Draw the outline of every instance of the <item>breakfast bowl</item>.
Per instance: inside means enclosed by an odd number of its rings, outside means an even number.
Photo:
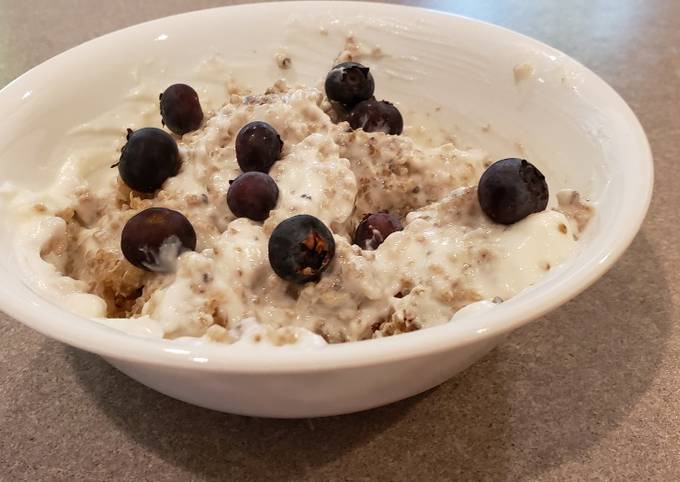
[[[652,157],[645,134],[632,111],[611,87],[582,65],[557,50],[515,32],[467,18],[410,7],[352,2],[288,2],[227,7],[178,15],[138,25],[100,37],[68,51],[27,72],[0,91],[0,110],[5,113],[0,131],[0,275],[0,308],[18,321],[54,339],[98,355],[129,376],[166,395],[207,408],[244,415],[275,417],[312,417],[348,413],[383,405],[437,386],[482,357],[514,330],[573,298],[603,275],[628,247],[642,223],[651,198],[653,175]],[[165,86],[180,81],[196,86],[209,109],[217,109],[229,94],[226,84],[239,83],[261,93],[281,77],[290,82],[318,86],[348,38],[374,55],[371,67],[382,96],[398,103],[408,127],[446,138],[461,146],[480,146],[495,159],[519,156],[534,160],[547,175],[552,193],[566,187],[576,190],[593,205],[595,213],[571,257],[512,298],[486,309],[467,309],[449,323],[397,335],[307,349],[288,347],[236,349],[219,343],[196,343],[136,336],[72,313],[45,294],[41,273],[30,269],[16,243],[17,227],[2,194],[17,188],[40,191],[53,181],[65,159],[81,146],[119,135],[106,123],[116,119],[122,129],[143,127],[156,114],[142,108],[136,100]],[[99,164],[116,162],[105,153],[96,158]],[[115,112],[102,120],[102,112]]]

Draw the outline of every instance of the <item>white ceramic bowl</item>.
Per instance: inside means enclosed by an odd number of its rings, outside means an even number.
[[[352,412],[396,401],[440,384],[484,355],[512,330],[559,306],[592,284],[620,257],[640,227],[651,197],[653,171],[651,154],[644,132],[628,106],[603,80],[569,57],[537,41],[493,25],[436,12],[384,4],[303,2],[247,5],[196,12],[157,20],[115,32],[63,53],[28,72],[0,91],[0,177],[29,187],[44,183],[54,171],[49,153],[67,129],[112,107],[131,86],[130,70],[151,59],[163,65],[162,76],[169,81],[187,78],[186,68],[204,53],[222,53],[236,78],[260,90],[280,76],[272,57],[281,47],[292,55],[294,68],[284,74],[293,80],[316,85],[342,44],[341,36],[350,31],[366,45],[380,45],[387,56],[374,66],[380,96],[400,102],[407,113],[436,106],[464,142],[480,145],[500,157],[521,143],[528,154],[550,173],[551,189],[561,185],[579,189],[597,204],[597,215],[572,260],[525,292],[485,313],[471,315],[453,323],[393,337],[332,346],[312,351],[281,350],[236,353],[223,346],[185,347],[166,341],[137,338],[69,313],[38,296],[18,268],[10,244],[11,224],[0,228],[0,307],[19,321],[57,340],[100,355],[126,374],[161,392],[196,405],[241,414],[281,417],[308,417]],[[527,79],[515,81],[513,67],[528,63],[534,71]],[[493,136],[478,127],[488,124]]]

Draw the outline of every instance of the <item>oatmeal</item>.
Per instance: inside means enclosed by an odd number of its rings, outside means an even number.
[[[47,193],[16,194],[11,203],[30,218],[19,235],[28,240],[26,264],[39,277],[55,278],[54,297],[68,308],[134,334],[172,339],[203,338],[221,343],[276,346],[302,344],[312,346],[395,335],[448,322],[458,310],[478,302],[492,305],[518,293],[568,258],[593,212],[575,193],[560,194],[557,209],[546,209],[547,191],[536,196],[534,186],[545,184],[541,174],[526,191],[537,197],[526,213],[492,213],[481,200],[486,194],[476,186],[493,161],[480,149],[461,149],[451,143],[427,149],[401,133],[403,123],[397,108],[388,102],[372,100],[363,90],[344,92],[349,123],[338,117],[338,103],[316,88],[292,86],[280,81],[260,96],[234,91],[220,109],[204,113],[191,109],[191,124],[172,117],[171,91],[165,91],[164,124],[176,134],[147,132],[176,143],[177,167],[165,175],[162,168],[126,173],[144,129],[129,133],[118,170],[96,186],[80,175],[80,166],[66,164],[55,187]],[[133,216],[151,213],[150,208],[162,208],[155,213],[179,213],[179,228],[139,228],[147,239],[152,230],[171,229],[159,239],[153,266],[144,260],[149,251],[140,250],[140,261],[126,253],[126,234]],[[306,250],[297,259],[275,251],[272,238],[301,235],[291,246]],[[368,82],[368,70],[351,62],[363,47],[354,42],[342,54],[346,66]],[[282,226],[290,220],[315,220],[310,232],[293,225],[284,234]],[[350,116],[364,102],[361,118],[355,126]],[[290,58],[276,57],[281,69],[290,67]],[[288,272],[301,260],[307,263],[298,273]],[[253,192],[262,193],[253,207]],[[242,133],[249,125],[253,130],[249,137]],[[257,137],[258,145],[246,144]]]

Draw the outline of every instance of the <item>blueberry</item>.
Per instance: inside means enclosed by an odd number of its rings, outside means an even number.
[[[194,89],[188,85],[184,84],[173,84],[166,89],[159,97],[160,103],[160,111],[162,118],[163,125],[167,126],[174,134],[182,135],[188,132],[198,129],[203,119],[203,112],[199,100],[198,95]]]
[[[275,207],[278,198],[279,192],[278,188],[274,180],[267,174],[260,172],[255,171],[242,174],[232,181],[227,194],[227,204],[234,215],[238,217],[245,217],[255,221],[263,221],[269,216],[269,212]]]
[[[353,130],[360,129],[360,128],[367,132],[383,132],[387,134],[398,135],[402,133],[403,129],[403,119],[398,109],[392,103],[385,101],[378,101],[374,99],[370,99],[359,103],[353,108],[348,117],[348,121]]]
[[[326,95],[330,100],[338,102],[347,106],[352,106],[360,102],[368,99],[372,97],[374,90],[374,79],[368,68],[359,63],[351,62],[344,62],[333,67],[327,75],[325,82],[325,89]]]
[[[185,216],[176,211],[165,208],[154,207],[141,211],[130,219],[123,228],[121,239],[121,249],[126,259],[133,265],[146,271],[165,272],[173,270],[175,260],[182,252],[196,249],[196,234],[191,224]]]
[[[265,122],[257,121],[245,125],[239,132],[235,141],[235,146],[237,161],[240,167],[243,172],[256,171],[267,173],[275,161],[279,159],[283,145],[283,143],[277,132],[272,126]]]
[[[335,243],[331,231],[318,219],[310,215],[295,215],[281,222],[273,231],[268,244],[268,254],[270,263],[275,273],[284,280],[290,281],[301,284],[306,282],[319,280],[321,274],[329,265],[335,253]]]
[[[366,215],[359,224],[356,229],[354,237],[354,244],[355,244],[366,250],[374,250],[392,233],[403,229],[402,225],[399,219],[391,213],[384,212],[377,213]]]
[[[497,223],[509,225],[521,220],[531,214],[546,209],[549,195],[548,187],[543,174],[534,166],[525,160],[516,158],[507,158],[496,162],[486,169],[480,179],[478,186],[478,198],[481,208],[487,216]]]
[[[120,159],[117,164],[120,176],[127,186],[136,191],[144,193],[152,193],[161,187],[167,178],[177,175],[181,163],[178,148],[174,139],[166,132],[160,129],[148,127],[133,131],[128,128],[127,143],[122,147]]]

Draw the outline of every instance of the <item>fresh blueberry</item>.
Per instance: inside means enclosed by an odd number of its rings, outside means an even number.
[[[355,244],[366,250],[374,250],[392,233],[403,229],[402,225],[399,219],[391,213],[384,212],[377,213],[366,215],[356,228],[354,239]]]
[[[548,201],[549,191],[544,175],[534,166],[526,160],[515,158],[506,158],[498,161],[488,167],[481,177],[478,186],[478,199],[483,212],[496,223],[509,225],[519,221],[531,214],[545,209]]]
[[[154,207],[141,211],[130,219],[123,228],[121,239],[121,249],[126,259],[135,266],[148,271],[159,272],[172,271],[175,259],[183,252],[189,250],[196,250],[196,234],[191,224],[185,216],[178,212],[167,208]]]
[[[128,128],[127,143],[122,147],[120,159],[117,165],[121,179],[133,190],[144,193],[152,193],[161,187],[168,178],[174,176],[178,173],[181,162],[177,145],[174,139],[166,132],[160,129],[149,127],[133,131]]]
[[[360,129],[360,128],[367,132],[382,132],[393,135],[398,135],[402,133],[403,129],[403,119],[398,109],[392,103],[385,101],[378,101],[374,99],[370,99],[359,103],[353,108],[348,117],[348,121],[353,130]]]
[[[203,112],[200,104],[198,95],[194,89],[188,85],[184,84],[173,84],[166,89],[159,97],[160,103],[160,110],[163,124],[176,134],[181,135],[198,129],[203,119]]]
[[[344,62],[333,67],[326,76],[325,85],[326,96],[332,101],[338,102],[347,106],[352,106],[360,102],[368,99],[372,97],[375,87],[373,77],[368,68],[359,63],[351,62]]]
[[[245,217],[255,221],[263,221],[269,216],[269,212],[275,207],[278,198],[279,192],[278,188],[274,180],[267,174],[261,172],[253,171],[242,174],[232,181],[228,190],[227,197],[227,204],[234,215],[238,217]]]
[[[279,159],[283,145],[282,141],[276,130],[266,122],[256,121],[245,125],[239,132],[236,138],[235,143],[236,158],[240,168],[244,172],[257,171],[267,173],[275,161]]]
[[[323,272],[329,265],[335,253],[335,243],[331,231],[318,219],[310,215],[295,215],[281,222],[273,231],[268,244],[268,254],[270,263],[275,273],[280,277],[285,280],[300,284],[318,280]]]

